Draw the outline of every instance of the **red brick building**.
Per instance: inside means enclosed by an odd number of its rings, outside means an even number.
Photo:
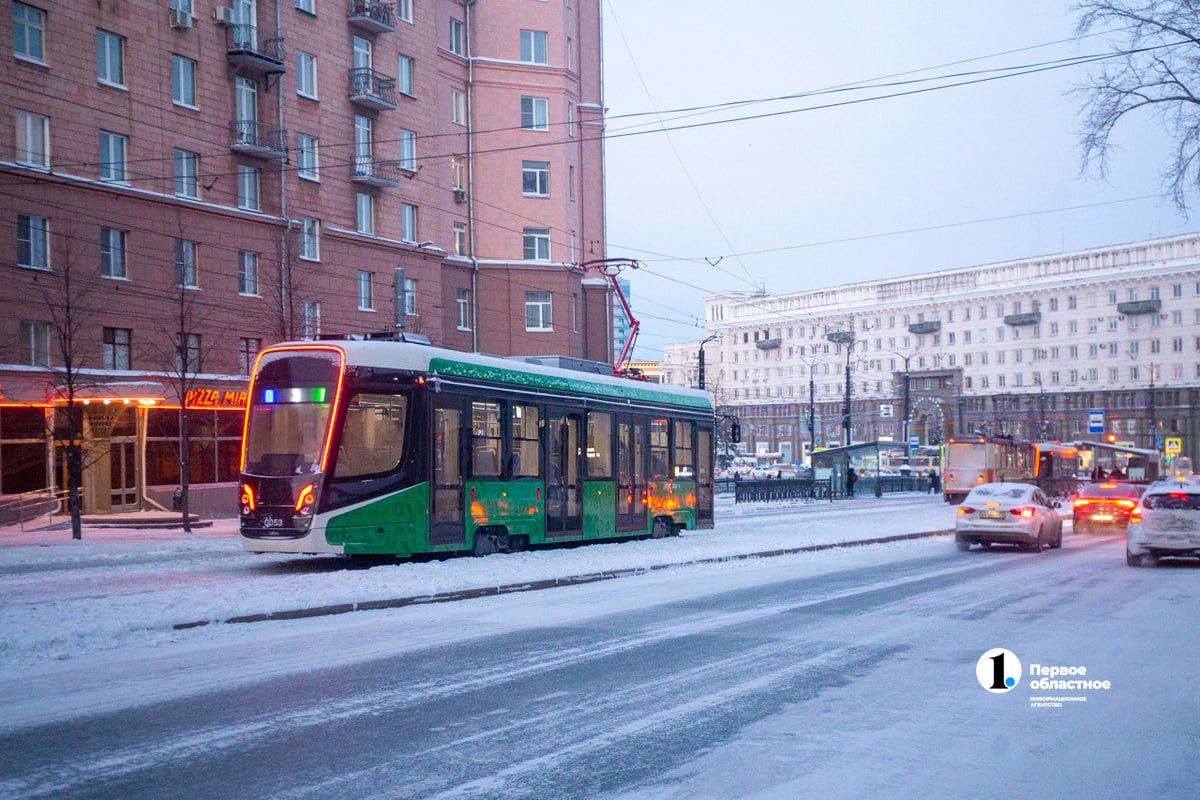
[[[240,397],[258,349],[282,339],[405,328],[445,347],[518,355],[550,353],[610,361],[612,308],[604,283],[575,265],[605,256],[599,3],[568,0],[148,0],[50,3],[8,2],[0,20],[0,86],[7,123],[0,127],[0,304],[0,494],[62,484],[49,428],[68,373],[88,403],[88,509],[137,508],[153,486],[178,482],[176,425],[181,404],[196,410],[199,435],[190,459],[192,481],[201,484],[235,481]]]

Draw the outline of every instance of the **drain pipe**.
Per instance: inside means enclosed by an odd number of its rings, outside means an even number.
[[[287,194],[286,190],[287,176],[286,162],[290,159],[286,158],[281,162],[279,171],[280,189],[280,219],[284,224],[284,230],[281,238],[279,252],[280,320],[280,339],[285,340],[292,339],[293,331],[290,311],[291,305],[290,244],[292,225],[287,209]],[[282,84],[283,77],[276,82],[277,102],[277,117],[280,130],[286,133],[285,112]],[[276,0],[275,8],[276,36],[282,29],[282,0]],[[284,141],[285,152],[289,152],[291,147]]]
[[[471,11],[477,0],[466,0],[464,11],[465,42],[468,67],[467,88],[467,117],[467,151],[466,155],[467,185],[468,244],[472,268],[470,296],[471,308],[472,348],[474,352],[479,352],[478,325],[478,283],[479,263],[476,253],[476,228],[474,195],[473,128],[474,59],[472,41],[472,29]]]

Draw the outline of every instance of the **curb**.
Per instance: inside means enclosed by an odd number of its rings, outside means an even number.
[[[530,582],[389,599],[356,602],[239,616],[220,620],[200,620],[174,624],[173,630],[184,630],[215,624],[230,624],[301,619],[363,611],[399,608],[412,605],[450,602],[585,584],[645,574],[663,569],[696,565],[731,562],[756,558],[769,558],[801,553],[888,543],[949,535],[954,533],[953,528],[919,533],[903,534],[853,541],[814,545],[656,565]]]

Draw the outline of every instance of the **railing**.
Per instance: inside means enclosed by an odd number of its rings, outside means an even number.
[[[380,160],[367,156],[355,156],[352,180],[365,183],[393,186],[398,184],[404,175],[398,160]]]
[[[279,36],[265,37],[260,37],[256,26],[245,24],[233,24],[226,27],[227,52],[231,57],[244,55],[253,57],[264,62],[269,62],[276,65],[282,65],[284,60],[283,37]]]
[[[373,100],[377,103],[393,107],[397,105],[396,80],[366,67],[359,67],[350,69],[350,96],[352,100],[357,99]]]
[[[826,479],[779,479],[777,480],[740,480],[735,482],[735,503],[764,502],[772,502],[796,500],[833,500],[832,480]]]
[[[349,16],[350,20],[359,19],[366,19],[376,23],[380,28],[391,30],[395,28],[395,15],[392,3],[372,2],[361,0],[350,0],[349,7]]]
[[[273,153],[282,153],[286,151],[285,133],[282,129],[266,125],[255,120],[236,120],[231,123],[231,147],[238,148],[246,148],[259,151],[269,151]]]
[[[67,490],[46,488],[0,498],[0,526],[19,524],[21,530],[25,530],[25,524],[33,519],[62,512]]]

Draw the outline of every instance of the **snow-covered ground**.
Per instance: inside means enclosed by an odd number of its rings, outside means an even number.
[[[716,527],[668,539],[636,541],[475,558],[354,568],[343,559],[245,553],[232,520],[220,520],[186,538],[181,531],[85,528],[82,541],[71,540],[69,531],[23,533],[12,528],[0,529],[0,670],[46,661],[71,659],[95,651],[179,641],[195,635],[174,626],[204,621],[218,622],[241,616],[522,584],[581,575],[643,569],[785,549],[949,529],[953,526],[953,510],[932,495],[908,495],[834,503],[799,503],[770,506],[734,504],[730,498],[718,498]]]

